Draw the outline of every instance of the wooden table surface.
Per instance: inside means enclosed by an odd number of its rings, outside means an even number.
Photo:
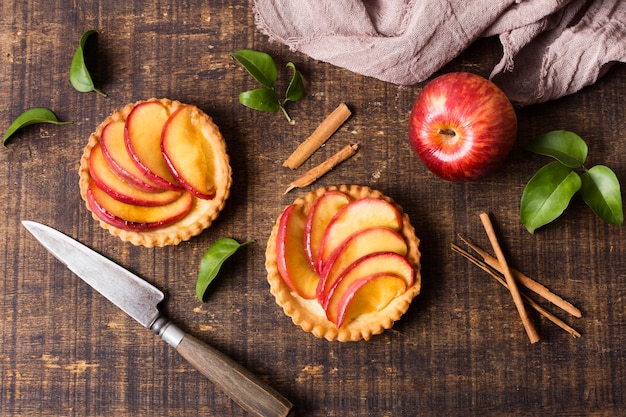
[[[0,283],[0,416],[243,416],[247,414],[151,332],[141,327],[52,258],[19,223],[26,218],[48,224],[84,243],[148,280],[168,293],[163,309],[184,329],[249,368],[294,403],[298,416],[499,416],[506,415],[613,416],[626,407],[626,229],[604,224],[577,198],[558,221],[530,236],[519,220],[519,202],[525,183],[548,159],[523,151],[522,146],[536,135],[557,129],[573,130],[589,143],[589,165],[606,164],[626,183],[626,99],[626,67],[618,64],[594,85],[566,98],[517,110],[519,125],[518,144],[499,174],[471,183],[448,183],[429,173],[411,150],[407,137],[408,114],[423,84],[403,88],[367,78],[287,50],[285,46],[271,43],[255,28],[253,11],[247,1],[89,1],[81,2],[4,0],[0,5],[0,124],[3,132],[14,118],[30,107],[48,107],[72,126],[35,125],[22,130],[0,152],[0,221],[2,277]],[[423,290],[395,327],[365,342],[341,343],[318,339],[293,324],[270,295],[264,265],[265,246],[273,223],[287,203],[316,187],[347,183],[366,185],[380,190],[404,206],[421,239]],[[233,172],[232,194],[216,223],[201,235],[177,246],[150,249],[121,242],[93,221],[79,195],[77,171],[82,150],[95,127],[116,108],[149,97],[165,97],[195,104],[215,118],[227,141]],[[582,309],[580,320],[552,310],[582,334],[577,340],[542,317],[530,313],[542,341],[531,346],[508,292],[449,248],[461,232],[488,249],[489,244],[478,216],[483,211],[491,212],[508,261]],[[228,55],[245,47],[273,54],[281,68],[290,60],[303,72],[307,94],[303,100],[288,107],[296,123],[290,126],[280,114],[255,112],[238,104],[238,93],[257,85]],[[204,304],[195,299],[195,282],[201,255],[217,238],[256,239],[227,263]],[[294,173],[280,164],[342,100],[354,114],[302,169]],[[90,28],[102,31],[88,43],[87,61],[95,82],[109,97],[74,91],[68,80],[69,65],[81,34]],[[282,195],[289,181],[349,143],[361,144],[357,155],[309,187]],[[467,70],[487,76],[501,55],[497,39],[481,39],[441,71]]]

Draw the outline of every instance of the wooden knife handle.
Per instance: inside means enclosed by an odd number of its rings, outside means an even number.
[[[293,407],[290,401],[285,398],[255,375],[233,360],[217,350],[188,334],[185,334],[176,348],[177,352],[217,386],[224,390],[228,395],[244,409],[254,415],[262,417],[294,417]]]

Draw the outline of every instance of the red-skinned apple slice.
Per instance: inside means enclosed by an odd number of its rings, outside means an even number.
[[[323,308],[329,289],[333,286],[338,278],[348,267],[361,258],[367,255],[378,252],[394,252],[402,256],[406,255],[408,249],[404,238],[397,232],[386,227],[371,227],[359,231],[351,235],[341,243],[341,245],[333,252],[324,265],[316,291],[316,296]]]
[[[325,301],[322,305],[326,312],[328,318],[332,323],[337,323],[337,314],[339,303],[346,292],[352,283],[369,275],[388,273],[401,277],[405,280],[407,288],[413,285],[415,277],[413,266],[405,257],[393,252],[380,252],[368,255],[361,258],[349,266],[337,279],[328,291]]]
[[[306,218],[300,205],[294,204],[287,206],[280,218],[278,228],[276,240],[277,264],[278,271],[285,282],[293,291],[303,298],[308,299],[314,299],[319,276],[311,269],[306,258],[303,247],[304,229]]]
[[[182,188],[167,166],[161,151],[161,135],[164,126],[169,117],[169,110],[159,102],[148,101],[137,104],[128,115],[125,126],[125,142],[129,153],[137,166],[151,181],[168,190],[181,190]]]
[[[216,127],[212,132],[207,126],[215,126],[211,123],[201,123],[208,117],[193,106],[183,106],[175,111],[166,122],[161,137],[161,150],[167,167],[181,185],[198,197],[204,199],[212,199],[216,194],[214,175],[215,167],[213,147],[206,135],[221,135]]]
[[[88,203],[93,213],[106,223],[124,230],[148,230],[164,226],[172,223],[182,218],[188,213],[192,206],[193,198],[190,194],[185,192],[176,200],[168,204],[160,206],[152,207],[133,205],[120,202],[114,199],[98,187],[93,180],[91,181],[87,190],[86,195]]]
[[[346,291],[338,305],[336,326],[339,328],[344,324],[361,315],[382,310],[394,299],[404,293],[407,287],[406,282],[403,278],[392,274],[384,273],[380,273],[367,276],[352,283]]]
[[[336,248],[340,246],[343,241],[356,232],[371,227],[386,227],[395,230],[400,230],[402,226],[402,216],[398,209],[392,204],[384,200],[375,198],[364,198],[352,202],[342,208],[331,220],[325,230],[320,245],[318,259],[318,271],[323,271],[325,263]]]
[[[102,190],[115,199],[124,203],[143,206],[159,206],[167,204],[175,200],[180,196],[181,192],[177,191],[166,191],[158,193],[150,192],[146,192],[136,188],[118,177],[110,168],[103,154],[100,144],[96,144],[92,149],[90,154],[88,163],[91,176],[96,185]]]
[[[121,120],[117,120],[111,122],[104,127],[100,136],[100,144],[104,156],[110,168],[114,172],[120,177],[136,188],[148,192],[158,192],[166,190],[149,179],[137,166],[129,154],[125,141],[124,132],[125,122]]]
[[[308,212],[305,226],[304,237],[305,252],[311,268],[317,272],[319,249],[323,234],[328,224],[332,218],[337,212],[351,201],[350,197],[344,193],[337,190],[331,190],[326,192],[314,201]]]

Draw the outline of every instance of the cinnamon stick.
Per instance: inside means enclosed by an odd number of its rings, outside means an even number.
[[[540,305],[522,291],[521,296],[526,303],[540,314],[570,334],[575,338],[581,337],[581,334],[566,323]],[[485,262],[480,260],[453,243],[451,245],[452,250],[460,254],[486,272],[495,279],[508,290],[508,286],[503,276],[500,271]]]
[[[575,317],[579,318],[582,317],[581,311],[573,305],[548,289],[548,288],[519,271],[511,268],[511,271],[516,280],[522,285],[532,291],[541,296]],[[459,238],[480,255],[485,263],[499,272],[502,273],[503,271],[498,260],[494,257],[470,241],[465,237],[459,233]]]
[[[319,165],[313,168],[297,179],[290,183],[284,194],[286,194],[293,189],[299,187],[304,187],[309,185],[331,170],[340,163],[346,160],[355,154],[358,148],[358,144],[351,144],[353,145],[348,145]]]
[[[522,298],[518,288],[516,282],[508,265],[505,257],[500,246],[488,213],[481,213],[480,216],[481,221],[490,241],[497,258],[502,268],[506,281],[508,287],[525,329],[531,343],[535,343],[539,341],[540,338],[537,332],[529,318]]]
[[[282,165],[292,169],[298,168],[305,161],[320,147],[326,142],[347,119],[351,114],[351,112],[345,103],[341,103],[334,111],[330,113],[307,139],[299,145],[296,149]]]

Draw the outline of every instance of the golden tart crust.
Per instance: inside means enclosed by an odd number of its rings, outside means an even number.
[[[124,241],[147,247],[174,245],[187,240],[197,235],[210,226],[222,210],[229,195],[232,181],[232,172],[224,138],[210,116],[195,106],[168,99],[151,98],[126,105],[121,109],[116,110],[98,125],[96,129],[90,136],[80,161],[79,174],[79,184],[81,197],[85,202],[87,209],[92,212],[92,218],[99,222],[100,226]],[[104,127],[111,122],[119,120],[125,121],[134,107],[141,103],[156,101],[168,108],[170,115],[181,106],[190,106],[193,110],[193,117],[197,117],[203,125],[203,130],[211,142],[215,156],[215,176],[216,194],[214,198],[209,200],[201,199],[192,195],[192,207],[184,217],[166,226],[148,230],[125,230],[112,225],[100,219],[92,210],[87,200],[87,190],[92,179],[89,169],[89,158],[91,151],[99,142]]]
[[[321,188],[295,200],[294,204],[302,205],[304,213],[307,213],[315,200],[329,190],[339,190],[350,196],[355,200],[370,197],[382,199],[394,204],[402,213],[403,221],[403,227],[400,233],[406,241],[408,246],[407,258],[413,266],[415,271],[415,282],[405,293],[395,299],[383,309],[379,311],[362,315],[338,328],[326,318],[326,314],[316,299],[306,300],[294,293],[288,286],[280,275],[277,265],[276,240],[280,217],[276,222],[269,237],[266,250],[266,267],[270,289],[278,305],[282,307],[285,314],[290,317],[295,324],[319,338],[324,338],[330,341],[338,340],[342,342],[364,340],[369,340],[371,336],[382,333],[385,329],[389,329],[408,309],[412,301],[420,292],[421,285],[419,240],[416,236],[414,227],[410,223],[408,215],[390,198],[378,191],[364,186],[350,185],[342,185],[325,188]]]

